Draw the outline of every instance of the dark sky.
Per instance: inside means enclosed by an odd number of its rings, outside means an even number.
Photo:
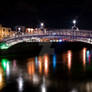
[[[78,23],[76,24],[78,25],[80,29],[92,29],[92,4],[91,0],[59,0],[42,0],[44,1],[38,0],[15,0],[17,1],[11,0],[13,1],[7,0],[3,0],[0,4],[0,23],[6,26],[24,25],[27,26],[38,26],[41,21],[45,23],[46,27],[51,28],[71,28],[73,19],[77,19]]]

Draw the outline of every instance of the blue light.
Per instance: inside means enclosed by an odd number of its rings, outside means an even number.
[[[56,55],[53,55],[53,69],[57,68],[56,67]]]
[[[38,59],[36,55],[35,60],[36,67],[38,67]]]
[[[88,49],[87,51],[87,55],[88,57],[90,53]]]
[[[61,38],[59,41],[60,42],[62,42]]]
[[[89,59],[90,51],[88,49],[86,53],[87,55],[87,63],[89,63]]]

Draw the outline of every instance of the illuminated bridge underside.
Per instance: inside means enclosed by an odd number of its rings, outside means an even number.
[[[77,42],[78,41],[87,43],[92,44],[92,32],[90,31],[83,31],[85,30],[81,31],[83,30],[79,31],[67,30],[60,30],[62,31],[58,30],[59,31],[55,30],[53,31],[47,31],[46,33],[40,34],[31,34],[33,35],[29,34],[31,35],[27,34],[21,35],[17,35],[14,37],[8,38],[10,37],[3,39],[3,40],[1,44],[0,45],[0,49],[7,49],[12,46],[19,43],[24,42],[57,42],[68,41]]]

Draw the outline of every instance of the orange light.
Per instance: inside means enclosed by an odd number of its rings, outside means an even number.
[[[0,91],[4,86],[4,73],[2,68],[0,66]]]
[[[67,54],[69,55],[67,55],[68,57],[68,69],[70,70],[71,69],[71,65],[72,57],[72,52],[69,50]]]
[[[85,67],[86,61],[86,48],[83,48],[83,64]]]
[[[42,71],[42,58],[40,57],[38,58],[39,64],[39,72],[41,75]]]
[[[29,27],[27,30],[29,31],[27,32],[31,32],[31,29]]]
[[[44,71],[45,75],[48,75],[49,67],[49,59],[48,55],[44,55]]]
[[[28,67],[28,74],[33,76],[35,72],[35,66],[34,61],[30,61],[28,64],[27,69]]]

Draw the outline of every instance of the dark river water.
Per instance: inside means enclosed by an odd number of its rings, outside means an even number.
[[[82,48],[77,50],[68,49],[61,51],[61,53],[59,53],[53,52],[53,54],[43,53],[45,54],[34,56],[30,56],[32,53],[31,51],[29,57],[25,57],[25,55],[22,55],[17,57],[12,57],[11,53],[6,56],[0,57],[0,92],[92,92],[92,49],[90,49],[86,47],[82,47]],[[76,47],[74,48],[76,49]],[[16,56],[16,54],[14,55]]]

